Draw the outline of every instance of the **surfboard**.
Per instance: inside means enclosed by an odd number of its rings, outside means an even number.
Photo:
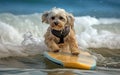
[[[44,57],[45,57],[51,61],[55,63],[63,66],[64,67],[73,68],[77,68],[82,69],[91,70],[95,69],[96,65],[96,61],[94,57],[88,53],[81,52],[78,56],[73,55],[70,53],[65,53],[61,52],[57,53],[51,52],[44,52]]]

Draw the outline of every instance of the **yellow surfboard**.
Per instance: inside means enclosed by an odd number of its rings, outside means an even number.
[[[96,61],[93,57],[93,56],[87,53],[85,53],[81,52],[78,56],[73,55],[70,53],[61,53],[63,52],[59,53],[49,52],[44,52],[44,56],[51,61],[56,63],[57,64],[61,65],[65,67],[74,68],[85,69],[89,70],[92,69],[90,70],[95,69],[96,65]]]

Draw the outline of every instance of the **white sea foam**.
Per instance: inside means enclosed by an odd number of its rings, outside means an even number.
[[[21,53],[21,50],[23,50],[19,48],[19,46],[22,40],[23,40],[21,36],[17,30],[16,30],[11,26],[5,23],[1,22],[0,23],[0,57],[16,56],[24,55],[24,53]]]
[[[42,42],[40,38],[38,38],[34,37],[31,33],[28,32],[24,34],[22,40],[20,39],[22,38],[19,38],[16,36],[20,34],[12,35],[11,34],[6,36],[8,37],[3,39],[1,37],[0,41],[0,58],[4,57],[15,56],[25,56],[39,54],[43,53],[46,49],[47,51],[47,48],[44,43],[42,39]],[[21,40],[20,43],[16,40]],[[5,37],[3,35],[0,36]],[[12,32],[12,31],[13,30],[9,31]],[[12,36],[12,40],[11,38]]]
[[[78,29],[77,31],[77,37],[80,47],[87,48],[105,48],[116,49],[120,49],[120,40],[119,42],[120,38],[120,35],[106,30],[102,30],[102,29],[99,31],[91,26],[95,25],[99,25],[99,26],[103,24],[107,24],[109,27],[109,24],[113,24],[113,25],[117,23],[120,24],[120,19],[110,18],[111,19],[103,18],[98,19],[93,17],[87,16],[83,16],[85,17],[76,17],[75,26],[75,28],[79,29],[82,28],[85,30],[81,31],[80,29],[80,33]],[[78,26],[79,24],[80,28]]]
[[[47,50],[47,48],[44,43],[43,40],[44,40],[43,36],[47,29],[48,25],[44,24],[43,25],[40,18],[41,14],[22,15],[4,14],[0,14],[0,57],[18,56],[26,56],[30,55],[39,54]],[[114,26],[114,24],[118,23],[118,27],[120,25],[120,19],[112,18],[98,18],[87,16],[78,17],[75,17],[75,25],[76,35],[79,45],[79,47],[84,48],[91,48],[89,47],[96,48],[105,48],[116,49],[120,49],[120,35],[111,31],[101,29],[99,30],[93,27],[94,26],[100,27],[105,24],[109,26],[109,24]],[[115,27],[115,28],[119,28],[117,27]]]

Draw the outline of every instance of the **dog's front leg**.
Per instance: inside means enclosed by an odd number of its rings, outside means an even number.
[[[51,51],[55,52],[59,52],[60,48],[59,47],[51,37],[51,39],[49,38],[50,39],[45,39],[45,42],[47,46],[50,50]]]
[[[70,49],[72,54],[74,55],[78,55],[80,52],[78,48],[78,46],[77,41],[76,41],[74,32],[71,32],[70,36],[69,34],[69,41],[68,39],[69,43],[69,47]]]

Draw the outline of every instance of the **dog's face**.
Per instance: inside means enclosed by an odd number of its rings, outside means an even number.
[[[72,20],[70,19],[71,17],[73,21],[73,16],[67,13],[66,13],[64,9],[57,8],[53,8],[52,10],[45,12],[42,16],[42,22],[44,22],[50,24],[50,26],[52,29],[59,30],[64,29],[64,27],[70,23],[71,22],[68,22]]]
[[[65,12],[61,10],[57,10],[56,12],[55,10],[51,12],[48,17],[48,21],[51,26],[52,29],[60,30],[63,29],[67,22],[67,18]]]

